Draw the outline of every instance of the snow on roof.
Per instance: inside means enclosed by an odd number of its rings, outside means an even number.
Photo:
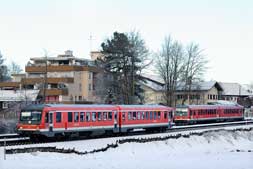
[[[221,86],[215,81],[202,81],[204,82],[193,83],[191,88],[193,89],[191,90],[201,90],[206,91],[204,90],[209,90],[213,87],[216,86],[219,90],[223,90]],[[178,91],[185,90],[184,85],[184,83],[180,83],[179,85],[178,83],[177,89]]]
[[[228,83],[220,82],[218,83],[222,86],[223,90],[223,95],[230,95],[241,96],[239,95],[244,96],[248,96],[253,94],[248,91],[241,85],[237,83]]]
[[[196,83],[192,85],[192,90],[200,90],[204,91],[209,90],[214,86],[218,88],[218,90],[223,90],[219,83],[215,81],[206,81],[202,82]],[[165,83],[161,82],[161,79],[158,81],[152,78],[152,76],[148,77],[142,76],[146,79],[146,83],[142,82],[142,84],[152,89],[157,91],[161,91],[164,90],[164,84]],[[177,91],[181,91],[185,90],[184,85],[183,83],[178,83],[177,87]]]
[[[0,101],[26,101],[24,100],[29,101],[36,101],[37,95],[38,97],[39,90],[15,90],[17,91],[11,90],[0,90]]]
[[[140,82],[141,84],[146,86],[152,89],[157,91],[161,91],[164,90],[163,84],[158,82],[151,79],[146,78],[145,81],[146,82]]]
[[[66,60],[76,60],[87,61],[91,61],[91,60],[83,58],[78,58],[73,56],[71,57],[47,57],[48,62],[49,61],[53,60],[57,61]],[[44,61],[45,59],[45,57],[33,57],[31,58],[30,59],[30,60],[39,61]]]

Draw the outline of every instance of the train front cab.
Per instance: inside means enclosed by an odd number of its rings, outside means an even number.
[[[188,106],[178,106],[180,107],[176,107],[174,118],[174,122],[177,124],[188,124],[190,121],[189,113],[189,109]]]
[[[43,107],[39,106],[29,106],[28,108],[22,109],[19,115],[19,121],[17,127],[17,133],[21,135],[27,136],[36,135],[40,135],[41,129],[44,129],[45,126],[43,124],[44,119],[43,114]]]

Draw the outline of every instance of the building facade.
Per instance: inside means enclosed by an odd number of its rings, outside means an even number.
[[[219,83],[215,81],[211,81],[207,82],[201,82],[196,85],[193,85],[192,88],[191,92],[185,91],[182,86],[183,85],[178,85],[176,88],[175,97],[175,105],[188,104],[209,104],[213,102],[217,102],[222,96],[222,92],[223,90]],[[156,80],[146,77],[145,76],[146,82],[147,83],[142,83],[142,87],[144,90],[144,100],[145,104],[164,104],[166,103],[164,95],[165,88],[164,87],[164,83],[161,82],[161,80]]]
[[[94,101],[93,91],[95,87],[94,81],[94,77],[98,70],[94,65],[92,60],[80,58],[75,57],[72,51],[68,50],[62,55],[58,55],[57,57],[34,57],[30,59],[25,68],[25,74],[19,74],[13,76],[12,81],[8,82],[4,82],[0,83],[0,89],[3,90],[27,90],[25,91],[37,90],[39,91],[36,99],[38,102],[55,103],[90,103]]]

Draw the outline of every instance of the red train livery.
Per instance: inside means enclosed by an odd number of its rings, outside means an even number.
[[[174,122],[177,123],[195,123],[209,121],[228,121],[243,120],[244,118],[244,109],[242,106],[236,105],[189,105],[187,106],[181,106],[177,107],[175,113],[174,118]]]
[[[148,130],[157,130],[166,129],[171,126],[172,120],[173,108],[157,105],[72,105],[50,104],[43,105],[31,105],[21,110],[20,115],[19,122],[17,126],[17,130],[19,134],[32,136],[37,135],[50,137],[74,135],[89,135],[97,132],[102,133],[118,133],[132,131],[130,130],[141,128]]]

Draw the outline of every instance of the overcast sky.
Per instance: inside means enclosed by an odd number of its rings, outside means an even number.
[[[209,61],[208,70],[205,77],[206,80],[214,80],[226,82],[231,82],[248,83],[253,81],[253,67],[251,66],[253,62],[253,1],[248,0],[161,0],[74,0],[0,0],[0,50],[2,54],[6,59],[7,63],[14,61],[24,67],[30,57],[38,57],[43,56],[43,49],[47,49],[52,57],[62,53],[68,49],[73,50],[75,56],[80,57],[89,58],[90,44],[89,37],[91,33],[93,37],[92,44],[92,50],[99,50],[101,42],[108,37],[110,37],[114,31],[124,32],[128,32],[135,29],[140,32],[150,50],[157,51],[160,47],[166,35],[172,35],[175,39],[180,41],[185,45],[192,41],[199,44],[200,48],[204,49],[204,53]]]

